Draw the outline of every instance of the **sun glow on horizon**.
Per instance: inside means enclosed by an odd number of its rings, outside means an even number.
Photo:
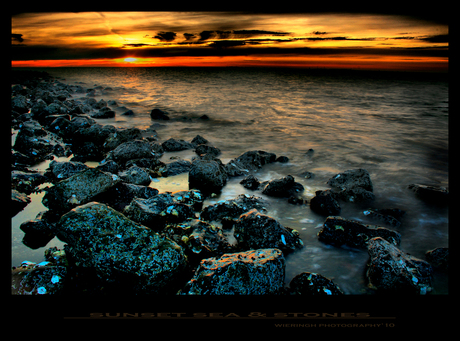
[[[131,57],[127,57],[129,58],[125,58],[124,61],[129,63],[136,62],[137,60],[137,58]]]

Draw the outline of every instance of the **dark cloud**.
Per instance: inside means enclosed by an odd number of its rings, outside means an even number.
[[[234,47],[237,46],[242,46],[246,45],[246,42],[245,41],[237,40],[218,40],[213,42],[208,46],[218,48]]]
[[[158,39],[161,41],[171,41],[175,40],[176,36],[176,33],[174,32],[165,32],[161,31],[163,32],[158,32],[156,36],[152,37]]]
[[[189,33],[185,33],[183,34],[186,41],[188,41],[194,39],[196,36],[193,34]]]
[[[422,38],[421,39],[421,40],[433,43],[449,43],[448,34],[444,34],[442,35],[435,35]]]
[[[24,35],[20,34],[14,34],[12,33],[11,35],[12,43],[14,42],[18,42],[21,43],[25,40],[21,37]]]
[[[139,47],[152,46],[151,44],[137,43],[134,43],[130,44],[123,44],[122,48],[123,47],[124,48],[129,47],[127,48],[131,47],[135,47],[135,48]]]
[[[339,36],[336,37],[316,37],[298,38],[293,38],[296,40],[319,41],[373,41],[377,39],[378,38],[351,38]]]
[[[328,32],[313,31],[312,34],[317,35],[326,35],[327,33]]]
[[[268,31],[262,30],[234,30],[233,33],[234,37],[248,38],[250,37],[264,35],[283,36],[288,35],[291,33],[285,32]]]

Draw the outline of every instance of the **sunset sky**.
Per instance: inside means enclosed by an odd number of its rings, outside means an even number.
[[[385,70],[428,71],[448,71],[448,25],[441,21],[423,17],[392,14],[362,13],[268,13],[246,12],[175,12],[127,12],[117,11],[113,12],[57,12],[19,13],[12,15],[12,27],[11,54],[13,67],[32,66],[261,66],[276,66],[322,68],[351,68]]]

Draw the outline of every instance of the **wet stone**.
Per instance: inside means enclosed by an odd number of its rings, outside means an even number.
[[[262,248],[276,248],[281,250],[285,253],[289,253],[304,246],[300,236],[299,232],[291,228],[282,226],[277,220],[269,216],[262,214],[255,209],[253,209],[245,214],[241,215],[234,228],[234,235],[238,243],[238,247],[243,250]]]
[[[448,271],[449,255],[449,248],[445,247],[439,247],[441,248],[436,248],[432,250],[427,251],[425,255],[427,261],[431,264],[433,268],[443,271]]]
[[[268,204],[265,200],[260,197],[252,196],[246,194],[242,194],[235,197],[237,198],[221,201],[213,205],[210,205],[204,208],[201,213],[200,218],[207,221],[219,221],[225,219],[238,219],[242,214],[247,212],[253,209],[256,209],[261,212],[265,211]]]
[[[401,251],[393,244],[380,237],[377,237],[370,240],[368,244],[368,251],[370,258],[368,269],[366,274],[369,281],[369,287],[379,292],[404,293],[424,295],[432,290],[431,282],[432,268],[428,262],[414,257]]]
[[[225,254],[218,258],[208,258],[202,260],[192,279],[185,286],[179,294],[186,295],[268,295],[279,294],[282,290],[284,285],[285,271],[285,260],[282,252],[277,249],[270,248],[266,249],[251,250],[245,252]]]
[[[433,203],[440,205],[444,205],[444,204],[448,203],[449,194],[449,190],[447,188],[438,186],[433,186],[418,184],[412,184],[407,187],[415,192],[418,197],[428,202]]]
[[[180,276],[186,265],[186,258],[180,246],[168,238],[162,237],[150,229],[134,222],[122,214],[103,204],[92,202],[78,207],[63,215],[57,226],[57,235],[59,239],[67,243],[65,250],[69,263],[78,268],[93,271],[97,277],[111,287],[114,292],[136,294],[158,294],[168,292],[172,289],[174,283]]]
[[[395,245],[399,245],[401,240],[401,235],[397,232],[386,228],[373,225],[365,225],[353,220],[348,220],[338,216],[329,216],[325,221],[323,226],[318,235],[318,239],[323,242],[337,246],[346,245],[350,247],[361,248],[366,248],[369,240],[375,237],[381,237]]]
[[[322,274],[307,272],[303,272],[292,279],[289,285],[290,291],[291,294],[312,295],[343,295],[342,291],[332,280],[321,275]]]
[[[361,201],[374,200],[375,196],[373,193],[373,185],[368,171],[364,169],[353,169],[335,175],[327,181],[327,184],[332,187],[332,191],[336,197],[346,201],[354,202],[355,201]]]
[[[275,162],[276,158],[276,154],[263,151],[248,151],[227,163],[225,166],[228,176],[233,176],[248,175],[262,168],[264,165]]]
[[[55,209],[59,211],[67,211],[76,206],[87,203],[93,199],[93,197],[107,190],[121,181],[119,178],[112,174],[103,172],[97,169],[89,168],[59,182],[52,187],[45,189],[46,193],[42,200],[43,205],[51,209]]]
[[[320,190],[315,193],[316,195],[310,201],[310,208],[315,212],[322,215],[329,216],[333,216],[341,214],[341,208],[338,202],[335,198],[334,193],[331,192],[331,190]]]

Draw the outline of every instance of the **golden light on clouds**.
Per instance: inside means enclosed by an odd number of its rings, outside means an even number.
[[[423,61],[428,66],[436,65],[436,70],[447,69],[448,29],[446,24],[398,15],[343,13],[299,13],[277,14],[273,13],[201,12],[80,12],[76,13],[25,13],[12,16],[12,66],[102,66],[157,66],[161,65],[226,66],[264,65],[314,67],[360,67],[385,69],[392,65],[398,68],[409,66],[412,61],[417,68],[423,68]]]

